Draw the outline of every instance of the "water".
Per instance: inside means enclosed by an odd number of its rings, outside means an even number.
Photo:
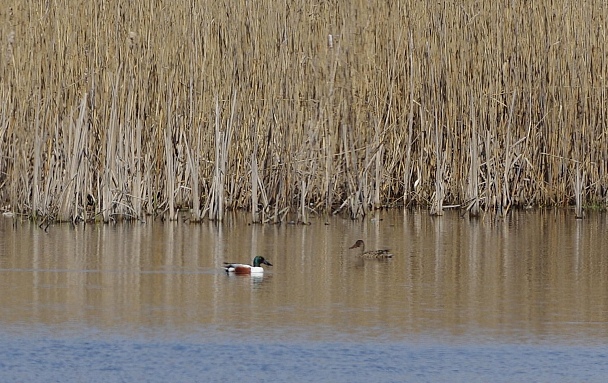
[[[166,382],[219,381],[360,382],[516,382],[604,382],[608,376],[608,274],[606,215],[591,214],[584,220],[575,220],[568,211],[513,212],[507,219],[471,221],[449,212],[444,217],[430,217],[426,212],[383,211],[363,222],[321,217],[309,226],[283,225],[247,225],[247,215],[232,215],[221,225],[152,222],[111,226],[53,226],[46,232],[30,224],[0,219],[0,382]],[[223,261],[249,261],[259,253],[275,264],[260,278],[225,275],[221,267]],[[357,259],[348,247],[361,237],[369,249],[390,247],[396,257],[387,261]]]

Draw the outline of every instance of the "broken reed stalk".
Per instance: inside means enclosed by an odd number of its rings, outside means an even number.
[[[381,136],[380,127],[377,123],[376,128],[374,141],[374,145],[377,149],[375,156],[375,164],[374,168],[375,172],[374,177],[374,193],[372,205],[375,210],[381,208],[381,198],[382,172],[382,167],[384,150],[384,146],[381,141]]]
[[[168,90],[164,131],[165,174],[166,180],[165,184],[166,188],[166,195],[168,206],[168,212],[169,220],[177,220],[177,213],[175,207],[175,176],[176,170],[174,164],[175,149],[173,142],[173,123],[169,111],[172,110],[172,91]]]
[[[192,149],[188,142],[185,142],[185,150],[187,157],[187,161],[188,171],[190,175],[192,196],[191,222],[200,222],[202,218],[200,208],[199,188],[198,167],[198,158],[199,148]]]
[[[469,155],[470,159],[468,176],[466,190],[466,199],[469,203],[466,209],[471,217],[477,217],[480,215],[479,182],[479,178],[480,160],[478,150],[479,143],[478,140],[476,117],[474,110],[473,99],[470,100],[471,128],[469,146]]]
[[[143,219],[142,204],[146,196],[143,171],[142,140],[142,134],[143,124],[142,120],[138,118],[136,122],[133,142],[130,146],[131,150],[131,157],[130,167],[135,174],[131,187],[133,210],[139,219]]]
[[[255,152],[251,154],[251,207],[252,223],[260,223],[260,217],[258,197],[258,189],[259,177],[257,159]]]
[[[307,183],[305,179],[300,180],[301,187],[300,185],[300,191],[299,214],[297,222],[297,223],[308,224],[307,212],[306,199],[307,187]]]
[[[110,111],[106,134],[105,164],[101,187],[101,205],[104,208],[102,213],[104,222],[108,223],[113,215],[113,207],[114,203],[113,192],[113,183],[114,185],[113,173],[116,168],[116,159],[117,139],[119,104],[118,94],[119,84],[118,76],[117,74],[113,87]]]
[[[409,198],[413,191],[413,185],[410,186],[412,174],[413,174],[412,159],[413,133],[414,117],[415,113],[414,88],[414,77],[415,75],[413,61],[413,38],[410,31],[409,38],[409,52],[407,57],[409,64],[410,72],[408,80],[409,90],[409,103],[407,111],[407,135],[405,147],[405,162],[403,168],[403,198],[404,204],[413,199]]]
[[[506,216],[512,204],[512,197],[510,188],[511,186],[511,176],[513,169],[519,158],[512,150],[518,145],[511,143],[511,126],[516,98],[516,92],[513,92],[512,101],[510,105],[508,120],[506,131],[504,158],[502,163],[503,171],[502,183],[500,184],[501,196],[499,212],[501,216]]]
[[[207,208],[210,220],[220,220],[223,212],[224,173],[222,171],[222,163],[223,157],[222,153],[224,138],[224,133],[220,128],[221,124],[220,115],[220,110],[218,97],[216,94],[215,105],[215,154],[213,182],[211,183],[210,195]]]
[[[575,217],[578,219],[583,219],[584,215],[583,209],[584,175],[581,169],[580,163],[577,160],[575,170],[574,190],[575,200]]]
[[[31,213],[35,219],[39,217],[41,203],[40,199],[41,191],[40,183],[41,165],[41,145],[34,145],[32,177],[32,211]],[[35,115],[34,129],[35,131],[34,139],[36,143],[41,143],[45,141],[42,138],[42,128],[40,125],[40,94],[38,94],[38,100]],[[2,168],[2,159],[0,159],[0,168]],[[2,136],[0,133],[0,140],[2,140]]]
[[[435,192],[433,202],[430,211],[430,215],[443,215],[443,206],[445,191],[444,181],[445,165],[445,155],[443,149],[443,128],[438,125],[437,111],[435,111],[434,124],[435,154],[436,161],[435,174]]]

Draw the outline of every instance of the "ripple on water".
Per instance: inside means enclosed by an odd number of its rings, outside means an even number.
[[[223,382],[239,379],[258,382],[273,381],[306,382],[330,381],[335,382],[434,382],[439,381],[462,382],[510,382],[514,381],[565,382],[573,381],[602,382],[608,374],[608,346],[590,346],[468,343],[469,344],[416,341],[384,342],[305,341],[265,342],[259,339],[229,339],[222,341],[163,340],[156,338],[133,338],[100,334],[100,338],[90,339],[44,336],[20,337],[0,335],[3,346],[0,350],[0,382],[50,382],[83,381],[104,383],[134,381],[159,382],[190,382],[194,381]]]

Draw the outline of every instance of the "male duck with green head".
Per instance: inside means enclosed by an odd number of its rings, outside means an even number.
[[[263,274],[264,270],[261,266],[263,264],[270,266],[273,265],[262,256],[256,256],[253,260],[253,265],[234,263],[224,262],[224,267],[226,272],[230,273],[232,272],[236,274]]]

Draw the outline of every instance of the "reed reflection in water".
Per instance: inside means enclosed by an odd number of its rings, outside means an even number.
[[[424,341],[525,344],[564,344],[580,347],[605,345],[608,337],[608,276],[606,218],[601,214],[590,214],[586,220],[574,220],[570,211],[514,212],[505,220],[472,220],[460,218],[456,213],[434,218],[423,212],[383,211],[361,222],[332,217],[319,219],[308,226],[284,225],[248,225],[247,216],[235,214],[221,224],[156,223],[76,227],[67,225],[50,227],[48,233],[31,224],[0,220],[0,289],[0,323],[2,334],[27,336],[28,330],[44,328],[85,336],[99,332],[127,338],[145,336],[172,341],[185,338],[204,343],[246,338],[253,342],[407,342]],[[274,264],[260,277],[226,275],[222,268],[223,261],[250,262],[255,255],[263,255]],[[361,260],[349,247],[359,238],[365,239],[367,249],[390,247],[395,257],[385,260]]]

